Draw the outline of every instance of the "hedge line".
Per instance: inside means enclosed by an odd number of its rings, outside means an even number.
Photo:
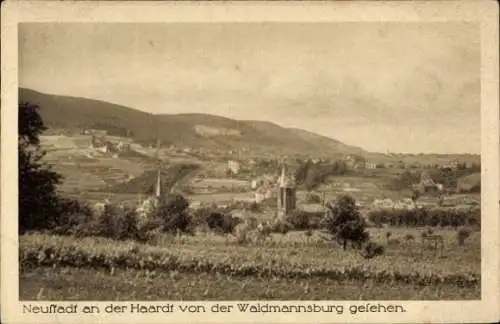
[[[434,208],[430,209],[426,208],[414,209],[390,209],[392,208],[370,210],[367,214],[368,220],[377,226],[388,225],[396,227],[443,227],[476,226],[480,226],[481,222],[481,211],[480,207],[463,209],[453,208]]]

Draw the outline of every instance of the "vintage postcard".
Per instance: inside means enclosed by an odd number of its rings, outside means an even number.
[[[495,1],[287,2],[113,2],[9,1],[2,3],[1,194],[1,316],[4,323],[475,323],[500,321],[499,104],[498,5]]]

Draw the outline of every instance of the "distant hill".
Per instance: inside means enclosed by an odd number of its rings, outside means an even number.
[[[19,101],[40,105],[40,113],[45,124],[50,128],[62,128],[71,129],[86,128],[105,129],[115,135],[122,136],[127,136],[127,131],[131,131],[133,137],[142,141],[154,141],[155,121],[150,114],[118,105],[96,100],[75,97],[52,95],[42,93],[28,89],[19,88]]]
[[[49,128],[63,128],[71,130],[92,128],[107,130],[111,135],[131,137],[140,144],[153,144],[158,134],[163,144],[173,144],[180,147],[205,148],[216,148],[230,150],[236,148],[246,148],[253,152],[268,152],[280,154],[299,154],[329,156],[334,156],[340,154],[353,154],[362,155],[368,153],[357,147],[350,146],[333,139],[302,130],[285,128],[269,122],[255,121],[240,121],[214,115],[198,114],[155,115],[123,106],[97,100],[75,97],[63,96],[46,94],[28,89],[19,88],[19,100],[39,105],[42,118]]]
[[[366,152],[362,149],[358,147],[352,146],[347,145],[337,140],[332,139],[321,135],[301,129],[293,128],[288,128],[288,130],[296,134],[300,138],[308,142],[313,143],[320,148],[326,149],[343,154],[347,154],[366,155]]]

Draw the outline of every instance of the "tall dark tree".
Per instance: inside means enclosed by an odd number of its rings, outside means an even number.
[[[354,199],[348,195],[341,195],[337,197],[336,202],[332,202],[327,205],[328,209],[324,219],[327,231],[336,239],[341,242],[344,250],[347,248],[347,242],[349,241],[361,248],[362,243],[366,242],[369,238],[369,234],[366,228],[365,222]]]
[[[192,229],[192,219],[188,212],[189,202],[181,195],[174,195],[167,197],[161,197],[159,201],[158,207],[156,210],[156,218],[164,220],[164,230],[168,232],[174,232],[174,233],[178,231],[186,233],[190,233]]]
[[[312,162],[310,159],[307,159],[307,160],[303,162],[301,161],[299,162],[299,166],[295,173],[295,178],[298,184],[302,184],[305,180],[307,177],[307,175],[311,166]]]
[[[62,177],[41,160],[46,153],[40,146],[40,142],[39,137],[46,128],[39,113],[39,106],[27,103],[20,103],[18,109],[18,138],[19,188],[19,234],[29,230],[44,229],[52,228],[57,225],[59,211],[58,208],[57,185],[61,183]]]

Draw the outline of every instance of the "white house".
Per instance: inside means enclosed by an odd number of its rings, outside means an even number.
[[[369,162],[365,162],[365,168],[368,169],[376,169],[376,164],[374,163]]]
[[[254,196],[255,202],[259,203],[265,200],[266,199],[272,198],[274,194],[274,192],[271,187],[267,186],[263,186],[261,187],[255,191]]]
[[[240,165],[239,162],[233,160],[229,160],[228,163],[228,169],[231,173],[235,174],[239,173],[240,169]]]

